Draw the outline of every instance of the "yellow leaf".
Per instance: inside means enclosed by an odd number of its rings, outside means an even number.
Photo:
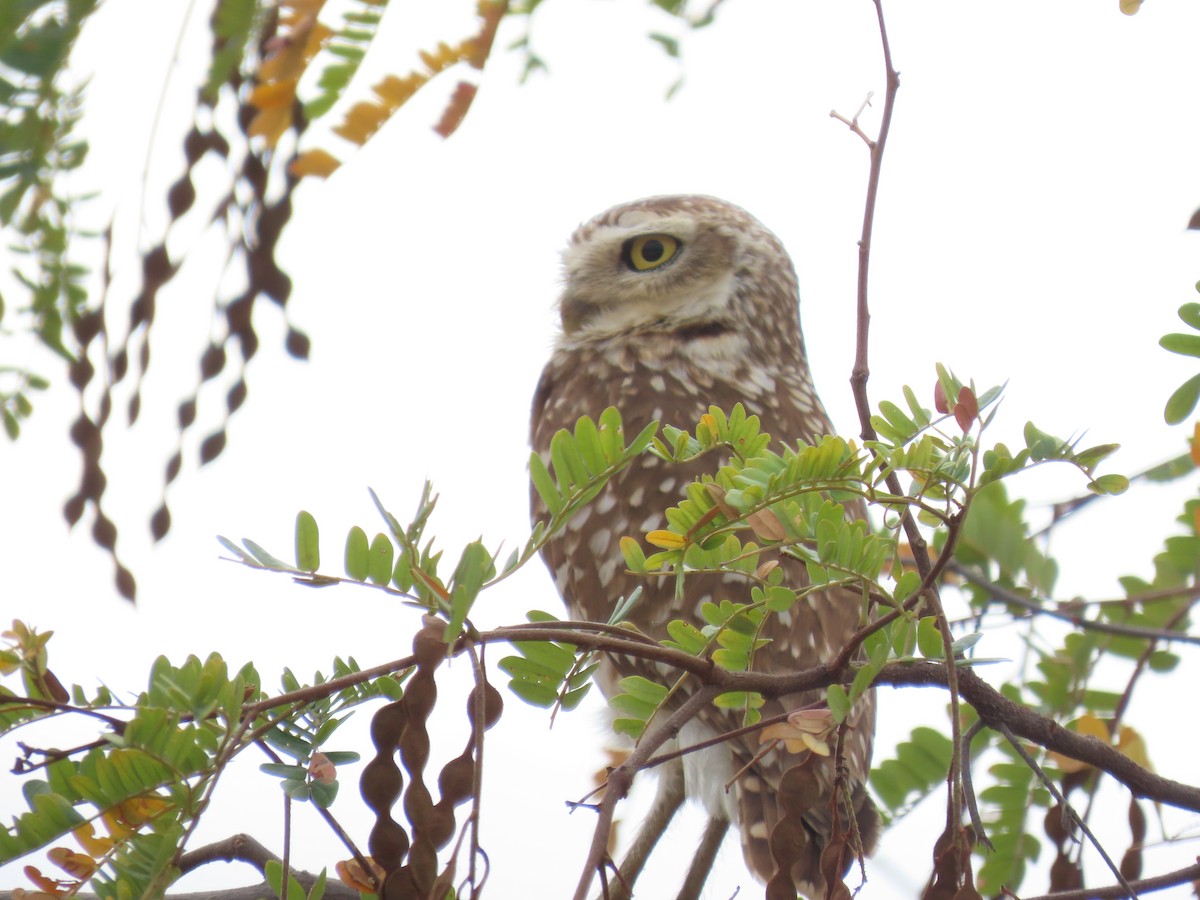
[[[686,546],[687,542],[686,538],[682,536],[666,530],[656,530],[649,532],[646,536],[646,540],[651,544],[662,549],[669,550],[676,550],[681,549]]]
[[[418,73],[412,73],[403,77],[389,75],[371,88],[387,108],[393,112],[409,100],[422,86],[428,82],[428,76]]]
[[[147,795],[130,798],[117,805],[117,816],[127,825],[137,828],[166,811],[171,805],[169,801],[154,795]]]
[[[1095,737],[1107,744],[1110,740],[1110,733],[1107,724],[1094,714],[1089,712],[1080,717],[1070,726],[1072,730],[1082,735]]]
[[[1153,767],[1149,759],[1147,748],[1143,737],[1132,727],[1124,725],[1120,727],[1117,748],[1121,753],[1145,769],[1153,772]]]
[[[270,146],[274,146],[292,124],[292,110],[289,106],[260,111],[251,122],[247,130],[251,137],[264,137]]]
[[[832,754],[826,742],[807,733],[803,733],[800,738],[806,746],[814,753],[821,756],[828,757]]]
[[[1142,0],[1120,0],[1120,11],[1126,15],[1133,15],[1138,12],[1142,4]]]
[[[117,840],[122,840],[133,834],[133,830],[117,817],[115,810],[111,809],[105,811],[102,815],[102,820],[112,837]]]
[[[386,108],[376,103],[365,101],[359,101],[347,112],[343,123],[333,129],[336,134],[354,143],[361,145],[367,141],[389,117],[390,113]]]
[[[112,838],[95,836],[94,829],[91,823],[85,823],[72,831],[73,836],[83,849],[93,857],[105,856],[111,850],[115,843]]]
[[[807,750],[822,756],[829,756],[831,752],[826,740],[832,733],[835,726],[831,712],[826,706],[817,708],[797,710],[789,714],[787,721],[767,726],[760,731],[760,743],[772,740],[782,740],[789,753],[799,753]]]
[[[1108,745],[1111,741],[1108,725],[1094,714],[1089,712],[1068,724],[1070,730],[1080,735],[1093,737]],[[1051,750],[1049,755],[1062,772],[1069,774],[1076,773],[1091,767],[1091,765]]]
[[[342,162],[324,150],[315,149],[306,151],[298,155],[291,163],[289,169],[292,175],[300,178],[308,176],[326,178],[339,168]]]
[[[272,109],[282,106],[290,106],[295,98],[295,81],[278,81],[260,84],[253,89],[247,98],[247,102],[260,110]]]

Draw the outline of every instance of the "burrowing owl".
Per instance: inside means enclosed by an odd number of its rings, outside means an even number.
[[[541,377],[532,406],[531,445],[548,460],[551,437],[584,415],[595,417],[610,404],[620,409],[630,435],[653,419],[691,428],[712,404],[727,411],[740,401],[777,440],[807,440],[832,430],[811,379],[798,314],[798,281],[781,241],[744,210],[706,196],[662,196],[616,206],[578,228],[563,255],[565,284],[559,303],[562,331]],[[698,621],[697,607],[706,600],[747,600],[749,585],[713,576],[688,577],[683,604],[676,601],[673,578],[644,581],[626,573],[618,543],[623,535],[639,537],[664,525],[663,510],[679,502],[686,484],[719,463],[704,457],[687,466],[671,466],[647,454],[615,479],[544,549],[544,558],[573,618],[604,622],[617,601],[641,584],[644,593],[630,620],[647,634],[662,639],[671,619]],[[682,766],[663,775],[657,807],[663,828],[684,795],[700,799],[710,816],[709,843],[718,844],[729,822],[738,823],[746,864],[764,881],[774,874],[778,857],[788,860],[797,891],[811,893],[825,889],[816,861],[832,816],[827,801],[816,805],[799,840],[807,849],[796,853],[795,836],[776,835],[772,854],[772,830],[779,818],[776,797],[781,774],[797,760],[777,751],[755,764],[726,790],[725,785],[756,752],[754,736],[683,757]],[[757,670],[787,673],[833,658],[859,624],[860,603],[852,594],[829,592],[811,595],[790,612],[770,617],[765,636],[771,641],[754,659]],[[869,763],[874,717],[872,697],[856,706],[847,748],[851,802],[868,851],[877,831],[877,814],[863,787]],[[680,735],[681,747],[739,726],[738,716],[711,706]],[[601,677],[601,688],[610,693],[617,677],[638,674],[662,682],[665,676],[651,664],[622,658],[610,660]],[[822,699],[819,691],[767,704],[764,717]],[[806,582],[804,567],[785,557],[789,583],[798,587]],[[827,793],[833,781],[832,766],[826,760],[821,782]],[[546,518],[546,511],[534,491],[533,517]],[[654,840],[642,835],[637,842],[647,854]]]

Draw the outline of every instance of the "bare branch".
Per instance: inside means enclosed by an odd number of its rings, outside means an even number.
[[[1200,863],[1170,873],[1130,882],[1129,886],[1140,894],[1144,894],[1192,882],[1200,878]],[[1056,892],[1052,894],[1021,898],[1023,900],[1122,900],[1130,895],[1122,885],[1113,885],[1102,888],[1088,888]]]
[[[1106,622],[1086,618],[1075,613],[1065,612],[1038,600],[1032,600],[993,582],[975,570],[956,562],[951,562],[946,568],[972,584],[985,589],[999,601],[1019,607],[1037,615],[1043,615],[1066,622],[1079,629],[1156,641],[1174,641],[1200,645],[1200,635],[1193,635],[1185,632]],[[1175,595],[1187,595],[1187,589],[1181,589]]]

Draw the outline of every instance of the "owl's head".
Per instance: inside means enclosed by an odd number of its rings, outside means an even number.
[[[795,274],[781,242],[746,211],[716,198],[694,195],[653,197],[616,206],[578,227],[563,254],[565,284],[560,303],[564,342],[575,344],[646,333],[702,337],[765,327],[790,332],[797,328],[798,304]]]

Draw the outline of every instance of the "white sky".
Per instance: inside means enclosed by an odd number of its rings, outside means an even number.
[[[871,3],[727,2],[715,26],[685,39],[685,88],[668,104],[662,97],[679,71],[644,34],[675,27],[638,0],[555,0],[534,19],[534,41],[551,70],[518,87],[519,57],[502,49],[520,33],[506,25],[475,105],[459,133],[445,143],[431,133],[452,80],[412,104],[329,182],[302,185],[282,255],[296,286],[288,314],[315,339],[310,364],[281,360],[281,318],[264,303],[255,320],[263,345],[250,370],[251,399],[229,428],[230,445],[218,463],[196,472],[195,449],[207,427],[190,434],[184,473],[169,495],[175,528],[153,551],[145,528],[173,442],[174,405],[190,390],[209,327],[217,258],[212,240],[161,299],[152,373],[136,430],[107,436],[110,505],[141,588],[136,611],[114,597],[109,563],[82,528],[68,534],[59,513],[79,465],[65,435],[75,404],[65,389],[44,397],[17,445],[0,445],[0,556],[5,574],[0,615],[54,631],[50,663],[62,680],[138,691],[153,656],[220,651],[233,667],[252,658],[269,686],[286,663],[302,676],[350,654],[367,666],[405,655],[415,616],[369,590],[312,591],[221,561],[214,534],[252,538],[287,557],[296,509],[310,509],[323,527],[325,568],[337,573],[348,526],[381,530],[365,489],[372,486],[404,521],[429,476],[442,496],[432,530],[451,558],[474,536],[512,547],[526,538],[526,411],[553,334],[558,251],[578,222],[615,203],[652,193],[709,192],[743,205],[781,236],[797,262],[809,355],[826,405],[847,434],[857,431],[849,390],[856,254],[867,166],[866,148],[828,113],[852,114],[870,90],[882,99],[882,71]],[[1027,418],[1046,430],[1124,444],[1109,470],[1132,472],[1181,450],[1184,433],[1161,423],[1163,401],[1195,368],[1157,348],[1181,304],[1195,299],[1197,237],[1183,230],[1200,197],[1197,35],[1200,6],[1160,2],[1127,19],[1114,1],[1013,4],[889,3],[892,50],[903,81],[883,173],[872,274],[872,400],[895,399],[906,382],[928,399],[937,360],[983,387],[1011,379],[992,437],[1017,445]],[[108,2],[81,43],[79,59],[95,69],[90,98],[92,155],[77,188],[105,188],[95,220],[118,206],[117,296],[128,297],[139,272],[132,241],[150,246],[164,221],[160,185],[175,177],[204,38],[186,50],[170,83],[142,232],[136,227],[144,149],[184,5]],[[493,863],[489,897],[570,895],[593,822],[562,804],[585,793],[606,741],[598,702],[546,729],[546,716],[511,699],[488,744],[484,842]],[[1060,530],[1061,594],[1115,595],[1117,574],[1151,574],[1150,561],[1192,486],[1138,490]],[[465,34],[473,2],[426,0],[395,5],[370,71],[403,73],[415,64],[414,48]],[[913,897],[925,874],[942,804],[935,800],[886,835],[862,898]],[[278,791],[251,772],[224,785],[201,838],[247,830],[278,851]],[[1147,680],[1127,721],[1144,732],[1160,772],[1185,780],[1194,775],[1194,724],[1145,703],[1169,684]],[[560,605],[539,565],[482,599],[474,620],[485,628]],[[942,694],[888,691],[881,696],[879,758],[916,723],[944,724]],[[344,856],[299,808],[294,859],[313,871]],[[690,834],[657,859],[642,896],[667,896],[691,856]],[[706,896],[756,895],[731,840]],[[1060,472],[1018,481],[1013,489],[1044,500],[1083,492],[1083,481]],[[1195,845],[1149,852],[1147,874],[1187,864]],[[352,773],[335,810],[366,840]],[[1124,807],[1111,806],[1110,853],[1125,850]],[[224,389],[202,394],[201,425],[218,421]],[[245,882],[249,873],[207,871],[184,884]],[[0,809],[18,805],[14,784],[0,780]],[[368,749],[360,727],[332,749]],[[177,253],[199,233],[189,225],[172,242]],[[136,61],[116,62],[113,49],[137,45]],[[1015,653],[999,639],[983,655]],[[16,867],[0,884],[21,884]],[[66,376],[40,359],[61,386]],[[872,133],[878,106],[863,118]]]

